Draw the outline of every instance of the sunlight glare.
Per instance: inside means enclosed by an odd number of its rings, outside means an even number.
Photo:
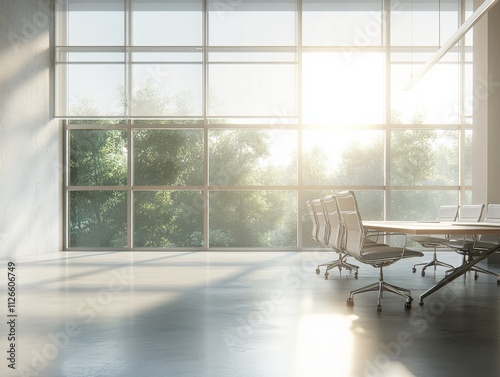
[[[367,124],[382,123],[384,119],[384,63],[382,54],[372,53],[361,53],[345,52],[341,53],[306,53],[303,57],[302,90],[303,116],[304,123],[329,124]]]
[[[299,324],[298,328],[294,375],[298,377],[307,376],[312,376],[319,377],[332,375],[332,368],[335,368],[335,376],[340,377],[350,377],[352,370],[352,355],[353,351],[354,335],[351,328],[353,321],[358,318],[353,315],[349,316],[334,314],[332,315],[307,315],[301,318]]]

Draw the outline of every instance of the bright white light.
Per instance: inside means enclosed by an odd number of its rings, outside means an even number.
[[[409,90],[404,87],[411,74],[411,67],[403,65],[395,65],[392,70],[392,106],[393,110],[400,118],[400,123],[414,123],[421,112],[422,122],[429,124],[446,124],[459,122],[459,65],[454,63],[435,65],[422,79]]]
[[[329,124],[371,124],[384,122],[385,101],[384,94],[384,62],[382,54],[374,53],[355,53],[347,51],[343,53],[307,53],[303,55],[302,91],[303,115],[304,123]]]
[[[299,323],[296,347],[295,368],[294,375],[298,377],[307,376],[313,376],[317,377],[326,376],[332,376],[332,370],[336,377],[351,377],[352,367],[351,363],[353,350],[353,333],[351,329],[352,323],[357,317],[353,316],[334,315],[309,315],[302,317]]]

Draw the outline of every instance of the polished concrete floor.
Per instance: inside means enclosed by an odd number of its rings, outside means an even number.
[[[444,269],[429,270],[425,276],[410,273],[415,259],[402,261],[384,270],[386,281],[411,289],[415,300],[412,311],[405,311],[403,298],[390,294],[384,295],[382,312],[377,316],[376,292],[356,295],[354,308],[350,311],[345,304],[349,291],[376,280],[379,271],[369,266],[361,267],[358,281],[349,273],[332,272],[328,281],[315,273],[316,264],[334,256],[325,252],[115,252],[76,253],[68,252],[16,260],[16,318],[15,335],[16,371],[8,369],[6,357],[1,357],[0,376],[75,377],[201,376],[230,377],[332,376],[349,377],[500,376],[500,289],[494,277],[481,275],[476,282],[471,276],[458,279],[426,299],[424,306],[418,306],[418,296],[444,275]],[[4,309],[2,353],[9,350],[7,316],[7,260],[2,260],[1,299]],[[440,253],[440,258],[458,265],[459,258],[456,253]]]

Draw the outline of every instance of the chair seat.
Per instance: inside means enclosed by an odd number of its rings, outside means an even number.
[[[483,251],[488,250],[499,245],[496,243],[494,243],[477,241],[474,244],[474,250],[478,250]]]
[[[465,253],[470,254],[481,254],[482,252],[492,248],[499,245],[495,243],[476,241],[477,242],[469,241],[464,242],[459,240],[451,240],[447,242],[446,241],[445,245],[456,250],[458,253],[463,254]]]
[[[394,247],[383,244],[379,244],[375,245],[371,245],[368,247],[363,249],[362,258],[368,262],[380,260],[394,259],[396,260],[400,258],[403,250],[399,247]],[[415,257],[420,257],[424,255],[422,252],[409,249],[405,249],[402,258]]]
[[[418,235],[416,236],[410,236],[411,240],[415,241],[425,246],[439,246],[443,244],[443,243],[447,241],[447,239],[442,237],[434,237],[427,235]]]
[[[473,248],[475,243],[474,242],[474,241],[469,240],[463,241],[465,240],[460,240],[450,239],[442,244],[446,246],[455,249],[456,251],[465,250],[469,250]]]

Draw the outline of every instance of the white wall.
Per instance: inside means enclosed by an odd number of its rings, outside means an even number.
[[[0,9],[0,257],[7,258],[61,251],[62,245],[62,221],[61,136],[59,122],[52,119],[52,60],[51,41],[53,33],[53,8],[51,0],[27,0],[1,1]]]
[[[500,21],[500,3],[498,3],[474,26],[474,88],[473,93],[474,97],[473,164],[473,189],[472,198],[474,203],[500,203],[500,74]],[[475,6],[481,5],[482,1],[477,0]]]
[[[500,51],[498,47],[500,43],[500,3],[498,3],[474,26],[474,79],[473,98],[474,102],[473,147],[473,182],[472,199],[473,203],[500,203],[500,73]],[[500,254],[498,253],[488,258],[488,263],[500,264]],[[484,1],[475,0],[475,7],[479,6]]]

